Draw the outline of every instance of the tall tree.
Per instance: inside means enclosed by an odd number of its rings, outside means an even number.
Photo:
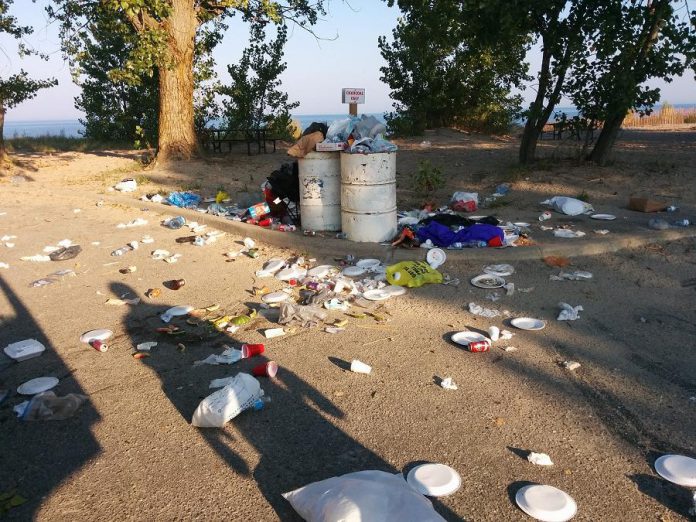
[[[287,40],[287,25],[278,26],[276,37],[268,42],[266,35],[266,22],[252,21],[250,28],[250,44],[244,51],[238,64],[229,65],[228,70],[232,79],[232,83],[219,89],[219,93],[230,98],[225,104],[224,117],[227,125],[232,128],[255,128],[264,127],[269,129],[276,135],[282,136],[287,135],[290,122],[290,111],[299,106],[299,102],[289,103],[288,94],[280,90],[281,83],[279,76],[288,66],[283,60],[284,46]]]
[[[465,1],[447,0],[432,2],[425,0],[387,0],[389,6],[397,4],[403,14],[392,33],[393,41],[380,37],[378,43],[381,53],[388,65],[381,68],[382,80],[390,86],[395,112],[387,116],[391,131],[419,134],[427,127],[456,126],[500,130],[507,127],[519,106],[521,98],[510,94],[512,86],[518,86],[525,77],[527,67],[523,61],[526,36],[516,33],[502,43],[487,37],[486,28],[477,25],[478,21],[470,16],[470,9]]]
[[[688,12],[688,3],[668,0],[604,0],[592,12],[583,28],[584,38],[588,45],[575,59],[569,86],[570,97],[583,116],[602,122],[602,129],[589,156],[590,160],[602,165],[607,162],[622,123],[629,111],[649,112],[660,97],[660,89],[648,87],[646,83],[651,77],[669,81],[696,64],[696,11]]]
[[[5,78],[0,78],[0,161],[5,162],[7,157],[3,131],[6,111],[27,100],[35,97],[39,90],[53,86],[57,84],[56,79],[37,80],[31,79],[24,70]],[[33,31],[31,27],[20,25],[15,17],[7,13],[13,0],[0,0],[0,33],[6,33],[19,40]],[[20,42],[19,47],[19,56],[34,53],[34,52]]]
[[[316,22],[318,14],[324,13],[323,0],[288,0],[284,2],[272,0],[54,0],[55,8],[48,9],[50,14],[61,21],[63,41],[74,37],[74,33],[81,31],[86,19],[92,18],[96,7],[100,4],[124,16],[131,24],[138,36],[137,44],[132,50],[121,73],[121,78],[136,77],[145,72],[158,68],[159,99],[158,160],[188,159],[199,154],[195,131],[194,104],[194,66],[196,33],[202,25],[212,21],[218,21],[239,12],[245,20],[265,19],[277,22],[287,20],[306,28]]]

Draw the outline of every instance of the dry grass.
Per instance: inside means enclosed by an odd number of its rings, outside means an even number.
[[[696,123],[696,108],[676,108],[668,104],[664,104],[659,111],[656,111],[649,115],[642,117],[637,112],[631,112],[624,120],[623,127],[647,127],[669,125],[673,125],[692,124]]]

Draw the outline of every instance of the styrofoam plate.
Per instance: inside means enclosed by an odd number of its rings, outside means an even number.
[[[45,345],[34,339],[27,339],[19,342],[12,343],[4,348],[4,351],[7,356],[17,361],[23,361],[40,355],[45,349]]]
[[[526,513],[532,517],[543,522],[565,522],[573,518],[577,512],[577,505],[573,498],[563,491],[552,486],[544,485],[528,485],[521,488],[516,494],[515,499],[518,506]]]
[[[615,220],[616,216],[615,215],[607,214],[594,214],[590,216],[591,219],[602,220]]]
[[[269,304],[274,303],[278,303],[283,302],[289,299],[290,295],[285,292],[281,291],[276,291],[278,292],[274,292],[266,294],[261,297],[262,301]]]
[[[483,271],[487,274],[500,277],[505,277],[509,276],[513,274],[515,270],[513,266],[508,264],[497,264],[484,267]]]
[[[360,260],[356,262],[355,266],[368,270],[370,270],[380,265],[381,264],[380,260],[376,259],[369,258],[367,259],[360,259]]]
[[[545,328],[545,322],[541,320],[533,318],[525,317],[518,317],[520,318],[515,318],[510,321],[511,325],[519,329],[526,330],[540,330]]]
[[[294,266],[279,271],[275,276],[278,279],[282,281],[288,281],[292,279],[298,279],[304,277],[307,273],[307,271],[303,269],[296,266]]]
[[[364,274],[365,274],[366,270],[365,268],[358,266],[349,266],[345,268],[344,268],[342,272],[343,275],[349,277],[358,277]]]
[[[690,488],[696,488],[696,459],[680,455],[663,455],[656,460],[655,465],[655,469],[658,474],[667,480],[678,485]]]
[[[393,296],[388,293],[383,290],[385,289],[371,289],[364,292],[363,295],[364,298],[373,301],[379,301],[388,299]]]
[[[460,488],[461,484],[461,478],[457,471],[450,467],[443,464],[430,463],[417,466],[408,473],[406,480],[411,486],[424,495],[436,497],[440,497],[452,494]]]
[[[34,395],[51,389],[59,383],[59,379],[55,377],[38,377],[25,382],[17,388],[17,393],[24,395]]]
[[[284,259],[276,258],[272,258],[267,261],[264,265],[262,269],[263,272],[273,274],[277,272],[282,268],[285,263]]]
[[[479,288],[488,289],[502,288],[506,283],[506,282],[503,278],[498,276],[487,274],[481,274],[471,279],[471,284]]]
[[[93,340],[97,340],[102,341],[106,340],[113,336],[113,332],[108,329],[96,329],[83,333],[80,337],[80,341],[83,343],[88,343]]]
[[[435,269],[444,264],[447,258],[446,254],[443,249],[437,248],[433,248],[427,251],[426,260],[431,267]]]
[[[528,228],[531,226],[530,223],[524,222],[515,222],[514,225],[521,228]]]
[[[486,340],[491,341],[487,337],[479,333],[470,331],[460,331],[462,332],[457,332],[452,335],[451,340],[457,344],[468,347],[469,343],[482,341]]]
[[[406,294],[407,290],[406,287],[399,286],[393,285],[388,285],[381,289],[384,292],[390,295],[390,297],[395,297],[400,296]]]
[[[329,274],[330,271],[333,267],[330,265],[319,265],[309,270],[307,274],[308,276],[322,278]]]

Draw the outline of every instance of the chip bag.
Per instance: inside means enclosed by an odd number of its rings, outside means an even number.
[[[431,267],[427,262],[419,261],[405,261],[386,267],[386,274],[387,280],[391,285],[401,286],[405,286],[410,288],[417,287],[430,283],[442,283],[443,277],[441,273]]]

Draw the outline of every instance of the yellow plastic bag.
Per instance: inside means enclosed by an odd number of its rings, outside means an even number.
[[[417,287],[430,283],[442,283],[443,277],[440,272],[430,267],[428,263],[421,261],[407,261],[386,267],[386,274],[387,280],[390,284],[400,286],[405,286],[410,288]]]

